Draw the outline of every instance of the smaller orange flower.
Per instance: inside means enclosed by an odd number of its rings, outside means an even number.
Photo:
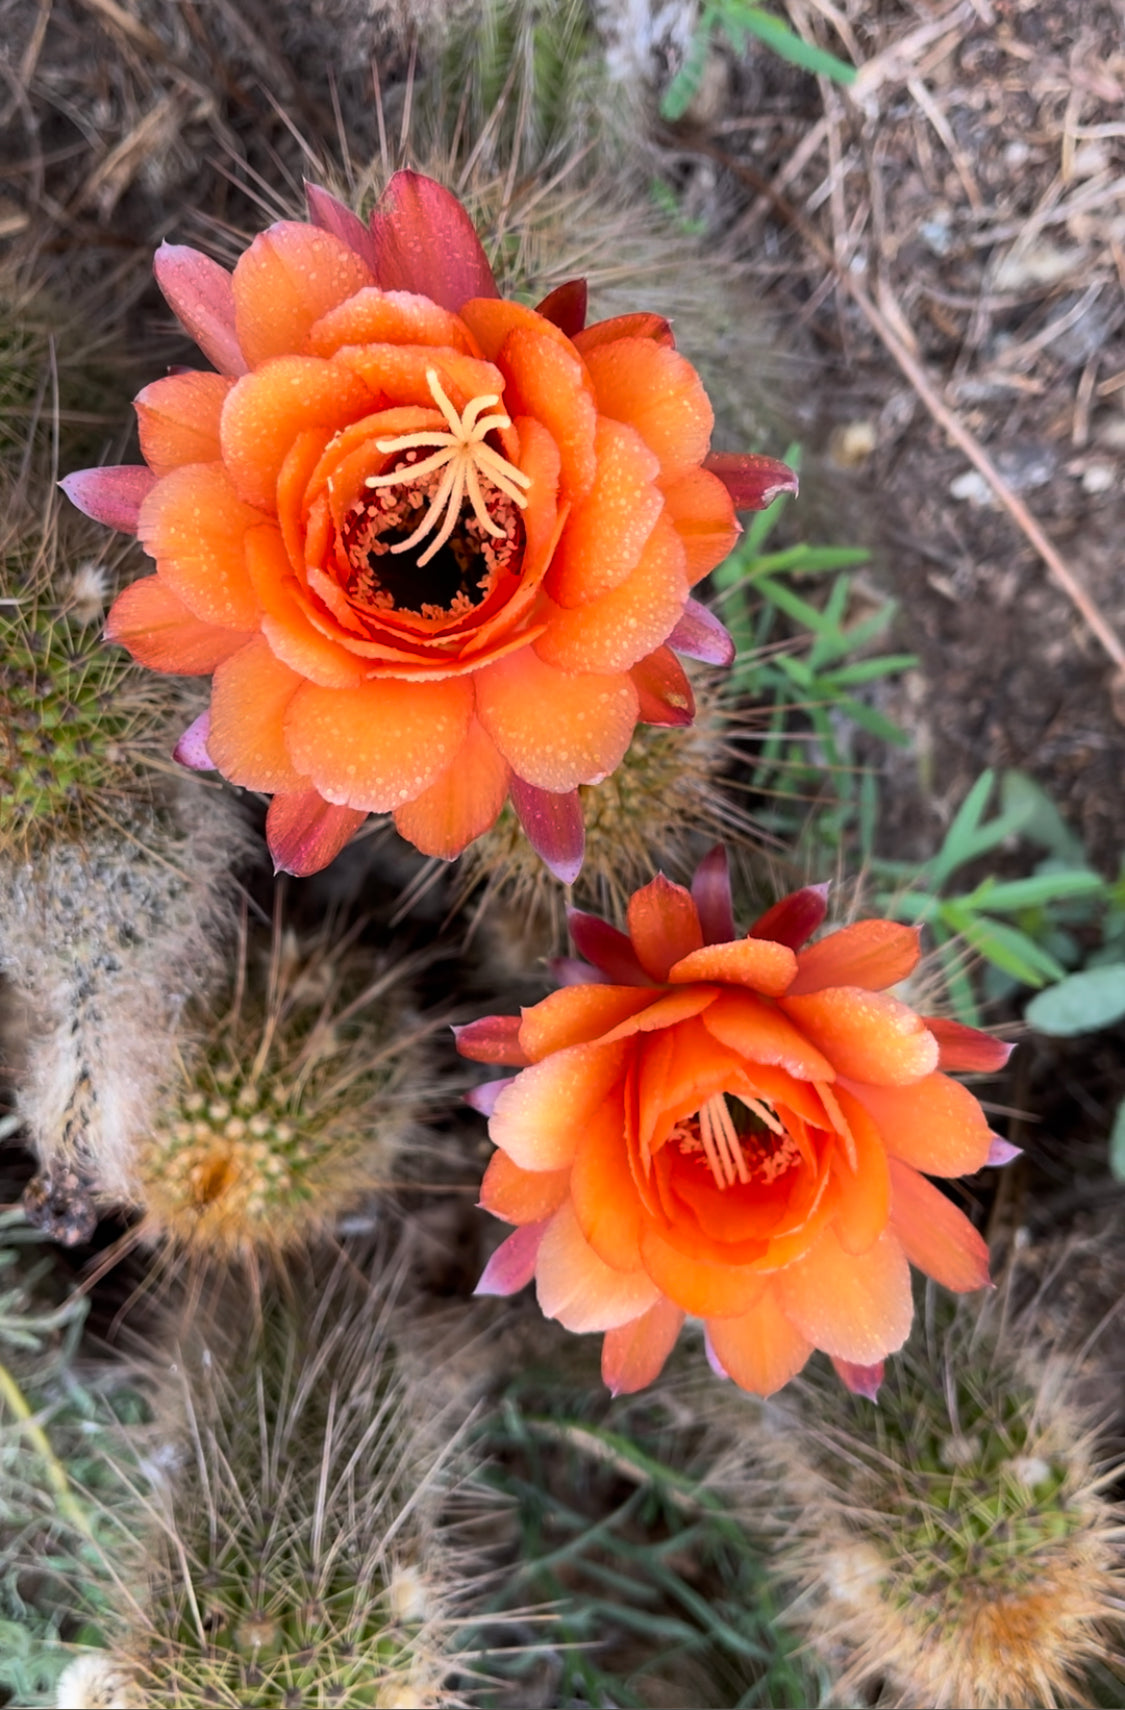
[[[535,1278],[541,1310],[571,1330],[604,1332],[602,1373],[615,1394],[641,1389],[660,1372],[687,1314],[704,1319],[712,1364],[750,1392],[769,1395],[796,1374],[816,1347],[828,1353],[848,1387],[873,1395],[885,1356],[903,1345],[912,1320],[910,1264],[957,1292],[988,1282],[988,1255],[982,1237],[926,1175],[957,1176],[1012,1157],[1013,1149],[994,1137],[978,1100],[945,1071],[993,1071],[1006,1062],[1010,1047],[959,1023],[919,1016],[885,990],[913,971],[920,954],[914,929],[867,919],[808,943],[827,913],[823,886],[787,896],[736,939],[725,852],[718,848],[700,865],[690,891],[659,876],[630,899],[626,935],[590,914],[571,912],[571,932],[583,960],[561,964],[568,984],[518,1017],[490,1016],[457,1031],[459,1050],[477,1061],[520,1066],[521,1074],[480,1087],[470,1101],[487,1116],[497,1151],[484,1178],[481,1205],[517,1227],[492,1258],[477,1292],[508,1294]]]

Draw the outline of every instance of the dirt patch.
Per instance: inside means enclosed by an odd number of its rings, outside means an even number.
[[[1035,517],[1118,641],[1125,635],[1125,582],[1120,573],[1120,494],[1125,446],[1125,69],[1121,5],[969,0],[925,10],[853,2],[839,9],[813,4],[789,8],[815,38],[864,67],[852,92],[792,71],[764,52],[726,68],[726,84],[677,133],[680,162],[699,199],[726,198],[730,238],[773,309],[816,361],[814,445],[849,491],[850,526],[878,545],[881,580],[902,601],[901,639],[919,652],[928,692],[900,697],[899,718],[915,732],[916,786],[886,795],[883,835],[898,854],[925,854],[939,828],[933,815],[947,816],[985,765],[1021,765],[1047,786],[1097,862],[1115,870],[1125,834],[1121,689],[1115,663],[981,475],[952,442],[892,353],[896,343],[914,360],[941,407],[981,445],[1009,490]]]

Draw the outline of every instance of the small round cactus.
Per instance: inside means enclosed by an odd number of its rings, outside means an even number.
[[[198,1048],[186,1052],[139,1151],[137,1175],[144,1235],[214,1259],[282,1252],[324,1232],[341,1212],[392,1180],[397,1154],[414,1127],[421,1102],[423,1024],[410,1012],[406,970],[356,950],[340,951],[325,935],[301,948],[292,932],[277,930],[271,955],[261,959],[247,950],[230,1007],[214,1006]]]
[[[1084,1669],[1106,1655],[1108,1634],[1119,1625],[1125,1574],[1117,1538],[1121,1519],[1103,1493],[1108,1473],[1095,1462],[1096,1435],[1066,1399],[1065,1369],[1057,1360],[1036,1374],[1013,1348],[1016,1333],[1009,1327],[1000,1341],[963,1306],[932,1347],[912,1345],[890,1365],[876,1405],[811,1380],[798,1407],[776,1408],[767,1451],[779,1472],[794,1525],[781,1550],[781,1569],[803,1589],[790,1615],[837,1674],[837,1697],[848,1702],[863,1684],[883,1680],[880,1703],[942,1707],[1053,1705],[1069,1701]]]

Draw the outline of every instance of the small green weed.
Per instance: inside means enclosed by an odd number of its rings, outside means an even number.
[[[672,122],[683,116],[700,85],[713,39],[720,30],[737,54],[745,53],[750,37],[756,38],[783,59],[811,73],[825,76],[845,85],[855,82],[856,69],[832,54],[806,41],[775,15],[744,0],[707,0],[696,27],[683,65],[669,84],[660,105],[661,117]]]

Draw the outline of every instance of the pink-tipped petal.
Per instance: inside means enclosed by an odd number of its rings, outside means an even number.
[[[179,764],[196,771],[209,771],[217,769],[207,750],[211,714],[209,709],[199,715],[185,730],[173,750],[172,758]]]
[[[146,465],[122,465],[97,468],[73,472],[58,483],[70,501],[88,517],[124,533],[136,535],[141,505],[158,479]]]
[[[474,1291],[475,1295],[508,1296],[518,1291],[533,1279],[541,1242],[551,1220],[545,1219],[541,1222],[520,1226],[498,1247],[488,1262]]]
[[[648,986],[652,982],[641,966],[629,937],[597,916],[570,908],[567,917],[571,937],[580,955],[597,968],[611,984]]]
[[[700,862],[691,881],[691,893],[696,905],[705,944],[725,943],[734,939],[735,933],[729,863],[726,848],[717,844]]]
[[[501,1092],[513,1083],[515,1077],[506,1077],[487,1082],[472,1089],[465,1096],[465,1102],[480,1114],[488,1118],[492,1116],[496,1102]]]
[[[155,254],[154,271],[157,282],[170,307],[199,347],[220,373],[230,376],[241,376],[249,370],[237,337],[231,274],[216,261],[189,246],[164,243]]]
[[[736,509],[758,511],[765,509],[781,494],[797,494],[799,486],[797,474],[784,463],[768,457],[734,453],[716,453],[708,456],[703,463],[704,469],[717,476],[726,488]]]
[[[704,1337],[705,1352],[708,1364],[715,1376],[724,1381],[730,1381],[730,1375],[722,1364],[714,1348],[709,1328],[705,1326]]]
[[[585,329],[588,297],[587,283],[584,277],[567,281],[553,289],[536,307],[536,312],[552,323],[571,338]]]
[[[277,872],[283,871],[299,877],[309,876],[328,866],[367,817],[366,812],[327,803],[315,789],[274,795],[265,821],[267,842]]]
[[[818,885],[805,887],[781,899],[763,914],[749,929],[748,936],[768,939],[785,944],[797,951],[823,922],[827,913],[828,883]]]
[[[683,614],[667,638],[666,645],[684,656],[719,666],[727,666],[733,662],[736,650],[733,638],[716,616],[698,601],[690,599],[685,603]]]
[[[925,1019],[927,1027],[939,1044],[939,1066],[944,1072],[996,1073],[1006,1065],[1015,1047],[982,1031],[950,1019],[933,1017]]]
[[[838,1358],[832,1358],[832,1364],[840,1380],[850,1392],[873,1402],[877,1401],[878,1392],[885,1377],[885,1362],[881,1361],[869,1366],[860,1365]]]
[[[355,213],[327,190],[306,180],[304,185],[310,223],[340,239],[368,266],[373,276],[377,276],[378,252],[371,231]]]
[[[1023,1154],[1023,1148],[1015,1145],[998,1135],[993,1135],[984,1167],[1001,1167],[1006,1165]]]
[[[499,296],[490,265],[469,216],[458,200],[439,183],[410,170],[394,173],[370,218],[376,253],[376,279],[381,289],[417,292],[456,314],[469,299]]]
[[[669,647],[661,647],[631,667],[629,674],[637,691],[639,708],[638,721],[661,726],[679,727],[691,724],[695,713],[695,702],[691,685],[680,663]]]
[[[548,973],[557,986],[568,986],[603,983],[603,975],[599,970],[579,958],[567,957],[556,957],[548,959]]]
[[[573,884],[581,869],[585,850],[585,836],[581,802],[577,790],[556,794],[536,788],[513,774],[509,785],[512,805],[529,841],[553,875],[565,884]]]
[[[488,1064],[522,1067],[530,1065],[531,1060],[519,1042],[519,1033],[522,1022],[521,1016],[496,1015],[484,1017],[465,1025],[452,1027],[457,1050],[463,1056],[471,1060]]]
[[[601,1366],[603,1379],[613,1396],[635,1393],[646,1387],[658,1377],[675,1343],[684,1320],[684,1312],[662,1297],[649,1310],[630,1322],[606,1332],[604,1340]]]

